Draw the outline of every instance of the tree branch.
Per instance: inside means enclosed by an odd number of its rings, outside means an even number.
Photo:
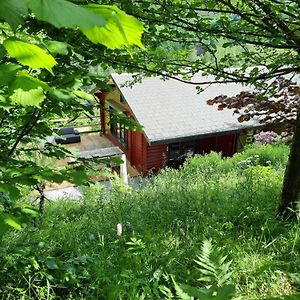
[[[40,110],[36,116],[36,113],[38,109],[36,108],[35,108],[32,114],[32,116],[29,122],[26,123],[23,127],[20,133],[12,147],[9,151],[8,154],[8,156],[12,156],[17,147],[20,142],[33,128],[36,124],[40,117],[41,117],[42,113]],[[33,118],[33,122],[32,120]]]

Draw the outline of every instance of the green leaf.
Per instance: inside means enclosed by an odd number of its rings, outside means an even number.
[[[2,223],[7,225],[17,230],[21,230],[22,227],[21,226],[20,222],[13,216],[9,214],[4,213],[0,215],[0,224]]]
[[[0,60],[4,59],[7,55],[7,52],[3,45],[1,43],[0,48]]]
[[[39,216],[39,212],[37,210],[26,207],[22,208],[21,207],[21,212],[24,214],[28,215],[32,217],[37,217]]]
[[[122,158],[115,156],[117,157],[110,157],[109,160],[110,162],[115,164],[119,165],[125,162],[121,159]]]
[[[29,75],[21,74],[23,75],[18,76],[14,83],[13,83],[11,88],[12,92],[10,98],[13,103],[22,105],[23,106],[34,106],[39,107],[40,103],[45,99],[44,89],[48,89],[49,88],[47,84]]]
[[[110,109],[111,116],[110,121],[111,124],[117,124],[119,123],[124,125],[126,129],[134,131],[143,129],[143,126],[138,123],[132,118],[126,115],[124,112],[113,109]]]
[[[290,278],[294,285],[295,284],[300,285],[300,274],[296,273],[288,273],[289,280]]]
[[[93,43],[98,43],[102,44],[111,49],[120,48],[124,46],[136,45],[143,49],[145,49],[141,41],[141,37],[144,30],[142,23],[135,18],[126,14],[126,13],[119,9],[115,6],[107,6],[94,4],[86,5],[87,8],[100,16],[102,16],[106,19],[108,23],[103,27],[95,27],[81,30]]]
[[[64,0],[27,0],[28,5],[32,12],[33,12],[37,19],[48,22],[55,26],[59,28],[63,27],[68,28],[90,28],[94,26],[103,26],[106,24],[106,20],[101,16],[97,15],[90,11],[80,6]]]
[[[211,240],[205,240],[202,245],[201,252],[202,252],[195,261],[200,268],[199,269],[201,277],[197,280],[211,283],[215,283],[219,286],[223,286],[229,280],[231,276],[231,272],[229,270],[230,265],[231,261],[225,263],[227,256],[221,256],[220,251],[212,246]]]
[[[44,181],[49,181],[57,183],[61,183],[63,182],[65,178],[62,174],[58,173],[57,172],[50,169],[46,169],[38,173],[36,177],[37,178]]]
[[[165,300],[166,299],[175,299],[173,298],[173,294],[172,292],[168,287],[160,285],[159,288],[160,292],[166,296]]]
[[[231,300],[234,296],[235,290],[235,286],[231,284],[227,285],[225,285],[220,287],[214,286],[213,286],[209,289],[213,291],[213,292],[211,293],[216,295],[215,298],[217,300]]]
[[[207,289],[201,289],[184,284],[181,284],[179,285],[183,292],[187,293],[190,296],[195,298],[196,299],[201,299],[205,300],[210,298],[209,297],[210,291]]]
[[[23,23],[23,16],[27,15],[28,11],[27,7],[26,2],[25,0],[1,0],[0,9],[0,19],[4,20],[11,26],[13,30],[16,30],[19,25]]]
[[[86,100],[90,101],[94,101],[95,99],[93,95],[85,92],[84,91],[76,90],[72,92],[74,93],[74,94],[79,97]]]
[[[47,258],[45,262],[48,269],[55,270],[55,269],[59,269],[59,267],[55,258]]]
[[[19,65],[13,64],[3,64],[1,65],[0,66],[0,85],[3,86],[9,85],[15,78],[16,75],[18,70],[21,68]]]
[[[31,257],[30,260],[31,264],[34,268],[35,270],[39,270],[40,268],[40,266],[35,257]]]
[[[89,181],[89,179],[86,173],[82,170],[78,168],[79,169],[73,169],[69,174],[68,172],[69,181],[74,184],[79,186],[82,185],[88,185]]]
[[[66,89],[62,89],[52,88],[50,91],[51,95],[52,95],[61,100],[73,100],[75,98],[74,94],[69,91]]]
[[[15,58],[23,65],[28,66],[32,68],[43,68],[48,70],[52,75],[53,73],[52,68],[57,64],[56,60],[52,56],[48,54],[42,49],[36,45],[28,43],[22,41],[9,39],[10,40],[5,40],[3,44],[5,48],[11,57]]]
[[[22,105],[23,106],[35,106],[39,107],[39,105],[45,98],[45,96],[41,87],[37,87],[36,89],[32,89],[27,91],[25,91],[22,89],[15,89],[14,92],[10,98],[11,99],[13,103]]]
[[[9,195],[10,199],[15,200],[20,196],[20,192],[18,188],[13,185],[4,183],[0,183],[0,192],[7,193]]]
[[[69,51],[68,50],[69,45],[66,43],[58,41],[47,41],[45,44],[50,53],[54,55],[56,54],[63,55],[67,55]]]

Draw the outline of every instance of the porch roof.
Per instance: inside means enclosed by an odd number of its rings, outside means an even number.
[[[188,84],[172,79],[166,80],[162,80],[158,77],[145,78],[141,83],[136,83],[131,87],[124,85],[125,83],[133,79],[132,74],[112,74],[112,78],[129,105],[137,121],[144,126],[144,132],[148,140],[149,144],[158,144],[169,143],[177,141],[236,132],[246,128],[259,127],[258,121],[254,120],[241,123],[237,121],[238,115],[233,115],[233,110],[228,110],[218,111],[217,106],[209,106],[206,101],[220,95],[232,96],[249,89],[242,84],[232,83],[220,83],[200,86],[204,89],[199,95],[194,85]],[[213,76],[204,76],[197,74],[195,79],[199,82],[205,82],[214,80]]]
[[[76,155],[79,158],[87,158],[85,159],[94,158],[103,158],[115,156],[119,156],[123,154],[123,151],[118,147],[111,147],[107,148],[97,149],[91,150],[87,150],[78,152]]]

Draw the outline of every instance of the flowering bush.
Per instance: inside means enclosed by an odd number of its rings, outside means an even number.
[[[268,131],[264,132],[263,131],[255,135],[254,136],[254,143],[257,144],[270,144],[275,142],[278,141],[279,137],[280,136],[276,133],[272,131]]]

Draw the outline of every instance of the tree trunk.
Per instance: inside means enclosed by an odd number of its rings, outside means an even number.
[[[297,210],[298,198],[300,190],[300,107],[299,105],[298,110],[296,124],[288,162],[286,167],[281,198],[278,208],[278,214],[285,218],[295,218],[297,215]]]
[[[39,193],[40,194],[39,201],[39,211],[42,215],[43,214],[45,206],[45,202],[47,198],[46,197],[44,191],[45,193],[45,184],[43,183],[40,185],[38,185],[37,184],[36,189]]]

